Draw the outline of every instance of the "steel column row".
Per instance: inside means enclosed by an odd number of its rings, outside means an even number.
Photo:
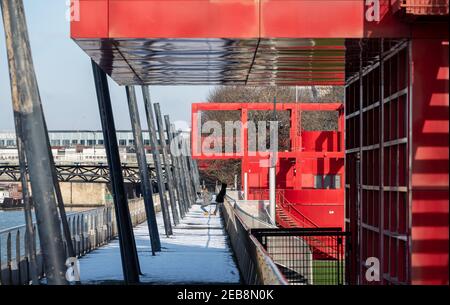
[[[160,251],[161,248],[155,212],[150,179],[147,168],[147,163],[145,151],[143,143],[142,131],[138,109],[135,90],[133,86],[127,86],[126,90],[130,116],[132,127],[135,148],[141,181],[140,183],[142,192],[144,197],[144,202],[147,218],[147,223],[151,242],[152,254],[155,255],[155,251]]]
[[[153,111],[152,102],[151,102],[149,90],[147,86],[143,86],[142,89],[144,103],[146,114],[149,133],[150,143],[151,149],[156,170],[157,181],[158,185],[158,191],[160,199],[161,209],[163,215],[163,219],[166,237],[173,234],[172,227],[170,220],[170,216],[167,198],[166,194],[166,190],[165,181],[162,169],[162,164],[160,152],[158,146],[156,127]],[[165,167],[166,172],[170,169]]]
[[[172,147],[171,143],[173,142],[173,136],[171,128],[170,119],[168,115],[164,115],[164,120],[165,122],[167,139],[169,142],[168,148],[170,153],[173,170],[173,175],[175,180],[176,190],[178,202],[178,206],[181,217],[184,218],[186,211],[184,208],[183,204],[185,201],[182,190],[181,182],[179,172],[180,174],[180,169],[178,165],[178,161],[177,157],[173,151],[172,152]]]
[[[165,165],[168,185],[168,190],[173,221],[175,225],[179,224],[179,218],[178,211],[176,207],[176,202],[174,188],[174,181],[171,168],[173,164],[170,164],[168,153],[167,144],[165,136],[164,131],[162,116],[159,103],[155,103],[154,107],[156,118],[156,123],[158,128],[160,144],[161,146],[163,161]]]

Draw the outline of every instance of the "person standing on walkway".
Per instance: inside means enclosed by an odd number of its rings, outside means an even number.
[[[212,195],[205,186],[203,186],[201,192],[202,203],[201,204],[201,208],[204,212],[204,216],[209,215],[209,213],[206,209],[206,207],[210,205],[212,202]]]
[[[224,202],[225,197],[226,193],[227,184],[226,183],[222,183],[220,192],[217,194],[216,199],[216,207],[213,213],[213,215],[216,215],[218,210],[219,210]]]

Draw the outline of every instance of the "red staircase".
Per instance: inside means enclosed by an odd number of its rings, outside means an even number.
[[[276,221],[278,225],[284,228],[297,228],[299,227],[297,222],[293,220],[293,218],[286,213],[283,208],[282,208],[278,206],[276,208]]]
[[[319,228],[319,226],[299,211],[295,206],[287,200],[281,192],[277,192],[276,221],[278,226],[285,228]],[[339,249],[336,248],[336,240],[330,241],[329,238],[336,238],[327,236],[321,237],[314,237],[310,236],[306,241],[312,250],[314,259],[323,260],[331,260],[336,259]]]

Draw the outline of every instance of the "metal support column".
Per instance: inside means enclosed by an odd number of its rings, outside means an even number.
[[[192,181],[194,188],[195,193],[197,194],[201,192],[200,183],[200,179],[199,175],[196,161],[192,158],[190,138],[186,141],[186,156],[187,156],[190,168],[191,169]]]
[[[144,199],[144,203],[152,249],[152,254],[155,255],[155,251],[160,251],[161,247],[160,242],[153,200],[153,194],[152,194],[150,177],[148,172],[148,168],[143,141],[142,132],[136,98],[135,88],[132,86],[126,86],[126,90],[133,135],[136,154],[139,167],[139,172],[141,180],[140,183]]]
[[[160,153],[158,148],[158,144],[156,130],[156,125],[154,119],[152,104],[150,98],[149,90],[147,86],[142,86],[142,90],[144,103],[146,114],[147,122],[149,133],[150,144],[155,165],[157,181],[158,185],[158,189],[163,217],[165,232],[166,236],[169,236],[173,234],[170,218],[169,209],[166,194],[166,190],[162,168],[162,163]]]
[[[192,182],[194,191],[195,199],[197,198],[197,194],[201,193],[200,192],[200,180],[196,173],[198,173],[197,166],[196,162],[193,159],[190,152],[190,148],[191,146],[189,142],[186,142],[185,146],[190,169],[192,178]]]
[[[276,168],[272,165],[269,169],[269,209],[270,219],[273,225],[276,225]]]
[[[278,133],[277,135],[271,126],[270,131],[270,137],[271,145],[272,149],[269,161],[270,162],[269,175],[269,211],[272,224],[276,226],[276,167],[277,159],[278,145],[273,145],[272,143],[276,138],[278,142]],[[276,97],[274,97],[273,112],[273,121],[278,122],[277,114],[276,109]]]
[[[364,104],[363,70],[363,43],[361,39],[359,43],[360,48],[359,85],[359,145],[359,152],[357,155],[357,168],[358,170],[357,183],[359,183],[358,192],[357,202],[358,218],[358,247],[357,251],[359,259],[358,264],[359,276],[359,280],[358,284],[362,284],[364,282],[362,272],[363,274],[362,262],[361,262],[363,251],[363,234],[362,219],[362,215],[364,215],[364,208],[362,200],[363,198],[363,187],[362,189],[364,170],[364,161],[364,156],[362,148],[364,145],[364,136],[363,132],[364,116],[363,108]]]
[[[200,175],[199,173],[197,161],[192,158],[192,156],[189,158],[191,158],[193,166],[195,178],[196,190],[197,193],[200,193],[201,191],[201,186]],[[190,145],[189,147],[191,147]]]
[[[126,283],[139,283],[139,264],[129,209],[123,181],[123,177],[114,121],[107,79],[105,72],[92,60],[92,65],[96,89],[100,115],[104,139],[104,144],[107,156],[111,183],[118,229],[119,241],[124,279]]]
[[[39,225],[39,238],[47,276],[48,284],[66,284],[65,273],[65,257],[58,215],[51,177],[51,166],[49,153],[45,141],[45,132],[38,86],[34,69],[23,4],[22,0],[1,0],[1,6],[5,31],[11,86],[11,93],[14,111],[16,116],[20,117],[21,127],[16,132],[23,142],[26,158],[29,166],[30,180],[36,211],[36,218]]]
[[[34,241],[35,230],[34,230],[32,214],[32,202],[30,197],[30,193],[28,187],[27,179],[26,158],[21,137],[22,133],[21,130],[21,121],[18,115],[18,112],[14,111],[15,121],[15,127],[17,132],[16,137],[18,154],[22,191],[22,196],[24,203],[24,212],[26,228],[25,234],[26,234],[25,240],[26,254],[28,258],[30,267],[29,270],[32,285],[36,285],[39,284],[37,272],[36,253],[36,249]]]
[[[183,177],[184,183],[186,190],[187,195],[189,199],[187,203],[188,203],[188,207],[191,207],[195,202],[195,200],[192,193],[192,187],[191,181],[189,175],[189,170],[187,166],[186,156],[186,152],[184,148],[182,136],[181,131],[177,136],[177,144],[179,145],[180,155],[181,164],[183,172]]]
[[[171,145],[173,146],[174,154],[176,155],[178,171],[179,173],[179,179],[181,190],[181,192],[183,200],[181,205],[185,213],[189,212],[188,211],[189,203],[189,196],[187,192],[187,188],[185,184],[185,180],[184,178],[185,176],[182,164],[182,155],[179,148],[179,145],[177,136],[175,132],[175,127],[172,123],[170,126],[171,138]]]
[[[246,171],[244,174],[244,200],[247,201],[248,199],[248,174]]]
[[[185,210],[183,208],[183,202],[181,201],[184,201],[181,184],[180,177],[180,171],[178,163],[178,159],[176,155],[177,151],[171,151],[176,149],[173,144],[173,140],[174,141],[171,129],[170,119],[168,115],[165,115],[164,118],[167,136],[167,138],[169,142],[169,148],[171,160],[173,165],[175,182],[176,184],[176,190],[178,201],[178,209],[179,207],[181,217],[184,218],[185,214]]]
[[[166,174],[168,181],[169,188],[168,189],[173,220],[175,225],[179,224],[179,218],[178,211],[176,207],[176,203],[175,194],[173,189],[174,183],[172,172],[172,168],[173,164],[172,165],[169,159],[167,145],[164,132],[164,129],[161,112],[159,103],[155,103],[154,106],[156,121],[156,126],[157,124],[159,134],[161,147],[162,151],[163,161],[165,165]]]
[[[190,192],[191,200],[193,205],[196,201],[196,194],[195,185],[192,173],[192,167],[190,167],[190,160],[189,147],[186,143],[185,139],[181,137],[181,142],[182,150],[184,158],[183,158],[185,165],[186,181],[188,185],[188,189]]]
[[[380,157],[379,166],[379,183],[380,187],[379,202],[379,246],[379,256],[380,266],[384,266],[385,262],[384,254],[385,252],[385,248],[384,235],[385,225],[384,221],[385,213],[384,204],[385,206],[384,193],[384,160],[385,156],[384,149],[384,126],[385,122],[384,107],[384,73],[384,55],[383,57],[384,49],[384,38],[381,38],[380,44],[379,59],[380,63],[379,84],[379,99],[380,103],[379,110],[379,125],[380,127],[378,131],[379,135],[379,159]],[[382,275],[380,278],[383,284],[384,280]]]
[[[59,183],[55,164],[50,143],[47,126],[43,112],[42,114],[44,125],[47,145],[49,153],[51,168],[52,178],[54,186],[55,195],[57,200],[58,208],[61,221],[61,224],[66,244],[67,254],[70,257],[74,257],[76,256],[72,241],[71,234],[68,222],[62,195]],[[41,108],[42,111],[42,105]]]
[[[34,201],[42,254],[43,254],[47,283],[54,285],[68,284],[65,278],[65,258],[63,243],[51,174],[51,163],[47,144],[38,86],[33,64],[23,4],[22,0],[3,0],[0,2],[2,10],[5,33],[11,85],[11,93],[14,111],[21,121],[21,129],[16,131],[23,142],[26,158],[28,162],[31,187]]]

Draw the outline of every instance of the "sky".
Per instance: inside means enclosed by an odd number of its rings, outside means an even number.
[[[66,19],[66,13],[67,7],[66,0],[24,0],[26,14],[34,64],[39,86],[43,107],[49,130],[100,129],[101,127],[90,59],[70,38],[70,24]],[[177,127],[181,127],[185,124],[190,124],[190,106],[192,102],[204,102],[213,86],[151,86],[150,91],[153,102],[160,102],[162,113],[170,115],[171,121],[176,122]],[[5,39],[2,20],[0,24],[0,130],[14,130],[12,107],[9,76],[5,45]],[[126,97],[125,88],[117,85],[110,79],[110,89],[115,121],[117,129],[131,129]],[[141,90],[137,88],[138,102],[142,127],[147,128]]]

